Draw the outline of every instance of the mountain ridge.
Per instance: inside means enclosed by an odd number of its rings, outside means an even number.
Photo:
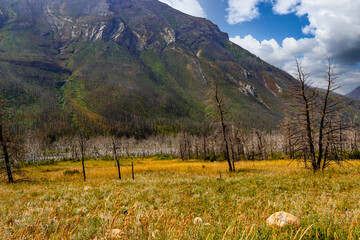
[[[359,86],[352,91],[345,95],[347,96],[354,99],[359,100],[360,100],[360,86]]]

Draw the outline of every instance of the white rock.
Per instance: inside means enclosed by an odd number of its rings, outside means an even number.
[[[281,227],[290,226],[290,225],[299,227],[300,225],[300,219],[293,215],[282,211],[281,212],[277,212],[270,216],[266,221],[267,225],[270,226],[274,226]]]
[[[120,229],[111,229],[109,233],[109,236],[110,238],[114,238],[119,237],[122,232]]]
[[[195,217],[197,218],[194,218],[193,222],[195,225],[200,224],[204,223],[203,222],[203,220],[199,217]]]

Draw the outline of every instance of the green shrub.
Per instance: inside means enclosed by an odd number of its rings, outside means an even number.
[[[63,172],[64,175],[67,176],[65,175],[70,175],[71,176],[76,174],[80,174],[81,173],[77,170],[67,170]]]
[[[349,153],[348,158],[351,159],[360,159],[360,150],[358,149],[354,150],[354,151]]]

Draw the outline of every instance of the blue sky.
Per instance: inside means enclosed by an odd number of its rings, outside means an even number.
[[[323,86],[323,75],[327,58],[330,57],[336,65],[336,71],[338,75],[338,81],[342,86],[337,92],[346,93],[360,85],[360,0],[159,0],[181,11],[194,16],[204,17],[215,23],[224,32],[229,34],[230,40],[270,63],[292,74],[295,66],[293,57],[298,57],[301,64],[311,74],[314,84],[319,87]]]
[[[280,42],[285,38],[290,36],[298,39],[309,35],[305,35],[302,31],[302,28],[310,24],[306,16],[296,16],[295,14],[279,15],[273,13],[272,6],[269,2],[262,2],[258,5],[261,15],[251,21],[242,22],[237,24],[229,24],[226,18],[228,5],[226,1],[212,0],[200,0],[199,2],[203,8],[206,14],[206,18],[218,25],[221,30],[228,33],[231,38],[237,35],[251,35],[257,39],[269,39],[273,38]]]

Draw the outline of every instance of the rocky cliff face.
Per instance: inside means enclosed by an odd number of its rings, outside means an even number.
[[[202,42],[210,42],[218,44],[223,47],[228,41],[228,35],[222,32],[213,24],[205,19],[201,19],[181,14],[165,5],[154,0],[130,1],[108,1],[104,0],[83,2],[77,1],[68,1],[54,0],[44,2],[43,13],[50,24],[53,32],[61,43],[65,44],[71,41],[83,40],[84,41],[94,41],[98,40],[113,41],[132,50],[143,51],[150,49],[155,49],[159,52],[169,45],[177,42],[189,45],[192,49],[196,50]]]
[[[118,125],[118,129],[129,135],[176,132],[182,129],[194,131],[203,127],[209,81],[214,79],[219,83],[231,109],[233,121],[249,128],[275,129],[282,117],[284,90],[295,81],[291,76],[268,64],[250,53],[230,42],[226,33],[221,32],[217,26],[205,19],[193,17],[179,12],[155,0],[0,0],[0,72],[3,77],[0,80],[0,90],[3,96],[15,110],[23,115],[20,122],[29,127],[42,129],[50,134],[60,134],[65,133],[75,126],[86,126],[89,131],[97,132],[108,131],[111,126]]]

